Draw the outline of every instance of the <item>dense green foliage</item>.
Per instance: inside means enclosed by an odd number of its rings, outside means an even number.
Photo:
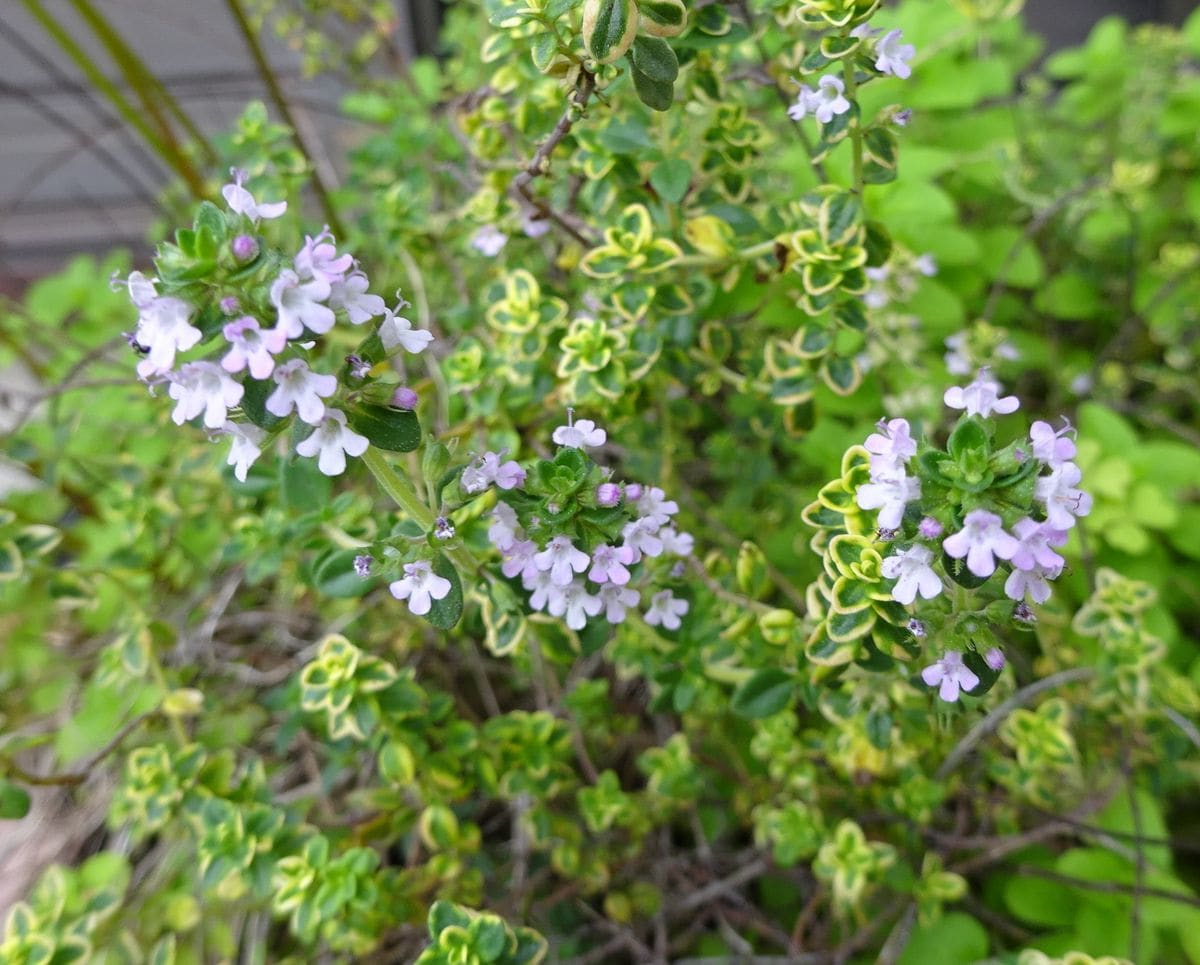
[[[324,216],[382,293],[403,289],[415,327],[437,335],[427,352],[393,353],[378,328],[337,325],[294,353],[338,378],[337,403],[371,447],[335,476],[295,453],[304,421],[268,412],[267,381],[245,376],[237,420],[264,432],[263,453],[241,480],[194,424],[173,426],[165,387],[148,394],[124,338],[139,312],[107,279],[130,260],[78,261],[0,310],[0,362],[32,377],[9,393],[0,531],[0,831],[17,841],[38,820],[99,800],[103,815],[9,912],[0,937],[3,963],[413,961],[423,963],[788,960],[1200,962],[1199,770],[1200,658],[1200,321],[1200,14],[1180,31],[1102,21],[1084,47],[1047,58],[1007,4],[978,0],[685,2],[681,0],[464,0],[449,8],[442,58],[360,73],[343,109],[370,129],[350,153],[345,181],[304,211],[311,165],[288,131],[254,103],[216,152],[201,198],[168,200],[174,225],[154,258],[159,293],[189,301],[206,350],[220,343],[223,297],[270,324],[273,280]],[[498,505],[540,546],[563,535],[591,554],[638,521],[633,498],[613,507],[597,494],[608,479],[663,487],[695,549],[641,564],[633,580],[687,613],[563,618],[539,611],[494,547]],[[1030,421],[1072,419],[1084,490],[1051,599],[1014,618],[1013,595],[950,547],[936,555],[946,592],[904,604],[885,560],[990,512],[1009,529],[1048,502],[1026,443]],[[921,495],[892,526],[862,490],[876,481],[865,442],[879,418],[910,420]],[[1017,415],[948,411],[942,392],[986,367],[1021,401]],[[286,216],[262,221],[219,206],[224,166],[245,167],[256,198],[289,199]],[[305,0],[286,24],[314,66],[340,64],[339,47],[304,22],[340,6]],[[826,120],[787,116],[799,84],[836,76],[849,105]],[[449,586],[426,612],[388,592],[408,566],[426,566]],[[475,453],[504,451],[521,465],[521,485],[473,488]],[[979,681],[945,701],[921,674],[952,650]],[[867,22],[915,45],[911,79],[877,67],[881,38],[853,30]],[[605,446],[555,445],[568,407],[608,432]],[[381,49],[369,28],[351,47],[354,67]],[[391,405],[399,385],[416,390],[418,407]],[[252,255],[230,254],[240,234],[254,239]]]

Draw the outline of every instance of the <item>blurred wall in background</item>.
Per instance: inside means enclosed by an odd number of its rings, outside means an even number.
[[[99,253],[117,246],[144,248],[147,228],[155,215],[155,198],[170,175],[123,120],[91,88],[84,75],[24,6],[25,0],[0,0],[0,292],[16,294],[31,280],[56,269],[77,252]],[[95,8],[115,26],[206,134],[226,132],[249,99],[267,99],[265,89],[226,0],[93,0]],[[354,131],[338,116],[339,82],[334,78],[304,79],[299,56],[267,29],[258,33],[265,55],[279,77],[299,127],[321,168],[335,181],[337,157]],[[1026,16],[1032,27],[1046,36],[1051,49],[1080,42],[1099,18],[1116,13],[1134,22],[1155,21],[1180,22],[1197,6],[1196,0],[1027,0]],[[391,39],[395,57],[410,58],[435,49],[440,0],[398,0]],[[31,0],[63,26],[98,63],[110,62],[67,0]],[[127,95],[131,91],[114,70],[107,74]]]

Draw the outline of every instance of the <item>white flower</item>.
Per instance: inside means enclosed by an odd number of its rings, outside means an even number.
[[[227,372],[236,373],[248,367],[251,376],[256,379],[264,379],[270,376],[275,366],[274,355],[282,352],[286,344],[286,334],[278,328],[262,331],[257,320],[249,316],[244,316],[225,324],[222,331],[231,348],[222,359],[221,365]]]
[[[287,201],[271,203],[257,203],[251,193],[242,186],[247,176],[246,171],[232,167],[231,172],[234,182],[223,186],[222,194],[230,208],[236,213],[245,215],[253,222],[263,219],[273,219],[282,216],[287,208]]]
[[[277,326],[290,338],[298,338],[303,335],[305,328],[318,335],[328,332],[336,322],[333,310],[322,303],[330,296],[330,284],[320,277],[304,281],[291,269],[283,269],[272,284],[269,298],[278,311]]]
[[[581,573],[588,567],[589,559],[587,554],[575,548],[570,538],[564,535],[559,535],[552,538],[545,549],[534,557],[537,569],[551,572],[552,582],[558,586],[565,586],[572,582],[573,573]]]
[[[556,599],[561,590],[553,581],[550,571],[537,569],[527,570],[522,575],[522,583],[526,590],[532,591],[529,601],[531,608],[538,611],[545,610],[552,599]]]
[[[532,211],[522,214],[522,229],[528,238],[542,237],[550,231],[551,225],[550,219],[542,216],[539,212]]]
[[[227,421],[227,410],[240,402],[244,391],[243,386],[231,378],[215,363],[203,361],[184,364],[178,373],[172,375],[168,391],[169,396],[177,402],[171,418],[179,426],[204,412],[204,425],[211,429],[221,428]]]
[[[600,598],[587,592],[582,580],[575,579],[564,587],[549,600],[548,613],[559,618],[565,615],[567,626],[574,630],[580,630],[586,625],[587,617],[598,615],[603,605]]]
[[[631,578],[627,567],[634,562],[635,554],[632,548],[626,546],[618,547],[603,545],[594,550],[592,556],[592,565],[587,578],[598,584],[609,582],[619,585],[627,584]]]
[[[488,224],[478,229],[472,236],[470,243],[477,251],[488,257],[495,257],[503,249],[509,237],[494,225]]]
[[[165,296],[153,298],[139,307],[140,311],[135,336],[137,343],[148,350],[147,357],[139,362],[137,368],[138,375],[144,379],[170,371],[174,364],[176,352],[187,351],[198,343],[202,336],[200,330],[189,323],[189,319],[194,310],[192,305],[180,299]],[[142,289],[138,297],[144,297],[146,288]],[[131,297],[134,290],[131,285]]]
[[[627,609],[634,608],[640,603],[639,591],[610,582],[599,589],[599,597],[605,608],[605,619],[610,623],[615,625],[624,621]]]
[[[979,678],[965,665],[961,654],[956,651],[947,651],[939,661],[923,669],[921,675],[924,682],[931,687],[940,685],[939,695],[942,700],[952,702],[957,701],[960,690],[969,692],[979,685]]]
[[[1061,547],[1067,542],[1068,534],[1066,530],[1058,530],[1046,523],[1039,523],[1027,517],[1014,524],[1013,532],[1019,543],[1019,548],[1011,558],[1012,565],[1019,570],[1032,570],[1036,567],[1061,569],[1066,561],[1051,547]]]
[[[686,557],[692,554],[694,547],[694,538],[691,533],[677,531],[674,527],[663,527],[657,534],[663,545],[664,552],[670,555],[681,557]]]
[[[599,447],[605,443],[607,436],[605,430],[597,428],[595,422],[591,420],[582,419],[577,421],[569,421],[567,425],[558,427],[553,431],[552,439],[555,443],[561,446],[581,449]]]
[[[827,74],[820,79],[815,94],[810,103],[810,107],[817,120],[822,124],[829,123],[835,115],[842,115],[851,109],[851,103],[843,96],[844,84],[841,78],[831,74]]]
[[[1037,604],[1045,603],[1051,594],[1051,590],[1048,580],[1056,579],[1061,572],[1062,563],[1048,567],[1036,565],[1031,569],[1013,569],[1005,582],[1004,589],[1006,596],[1018,602],[1023,601],[1027,594]]]
[[[882,573],[885,578],[898,580],[892,591],[892,596],[895,601],[907,605],[913,603],[918,593],[924,599],[932,599],[942,592],[943,588],[942,582],[930,565],[934,558],[933,552],[925,546],[917,544],[888,557],[882,563]]]
[[[681,617],[689,611],[689,601],[675,598],[671,590],[667,589],[655,593],[651,599],[651,603],[645,615],[645,622],[652,626],[661,626],[668,630],[677,630],[681,625]]]
[[[967,351],[965,332],[960,332],[945,338],[945,344],[950,350],[944,356],[944,362],[949,373],[956,376],[965,376],[970,374],[973,367]]]
[[[664,549],[663,541],[658,534],[660,528],[658,524],[647,518],[641,518],[625,525],[622,531],[624,545],[630,547],[635,553],[634,562],[638,561],[642,555],[653,558],[661,555]]]
[[[130,273],[125,284],[131,301],[138,309],[147,308],[157,295],[155,284],[154,280],[146,278],[141,272],[135,271]],[[112,283],[113,291],[120,283],[114,276]]]
[[[392,310],[385,310],[384,318],[379,327],[378,333],[385,348],[390,352],[399,347],[412,354],[420,354],[434,339],[432,332],[413,328],[411,321]]]
[[[232,437],[232,443],[226,465],[234,466],[234,476],[241,482],[245,482],[248,470],[261,454],[261,444],[267,435],[265,431],[249,423],[236,423],[228,421],[221,427],[223,431]]]
[[[880,309],[886,306],[890,300],[887,284],[891,269],[886,264],[878,267],[868,267],[864,269],[864,274],[873,284],[863,296],[864,305],[872,309]]]
[[[787,108],[788,116],[795,121],[800,121],[815,110],[818,102],[817,92],[807,85],[801,85],[795,102]]]
[[[675,501],[666,499],[664,490],[658,487],[646,486],[636,502],[636,508],[639,516],[655,523],[660,526],[668,523],[672,515],[678,513],[679,509],[678,505]]]
[[[999,516],[984,510],[973,510],[964,518],[964,529],[943,540],[943,547],[947,554],[956,559],[966,558],[968,570],[977,577],[985,578],[990,576],[996,569],[995,557],[1005,560],[1011,560],[1020,547],[1019,541],[1002,529],[1002,521]]]
[[[506,502],[497,502],[491,516],[494,521],[488,531],[488,538],[492,545],[503,552],[507,552],[516,540],[524,538],[524,533],[520,525],[515,511]]]
[[[917,452],[917,443],[912,437],[909,422],[901,417],[886,422],[882,419],[876,424],[877,432],[869,435],[864,444],[871,456],[870,461],[872,476],[876,474],[891,476],[898,474],[903,475],[904,464]]]
[[[992,379],[987,369],[981,369],[975,380],[965,387],[954,386],[946,390],[944,397],[945,404],[949,407],[957,409],[965,409],[968,416],[977,415],[988,417],[993,411],[1002,414],[1008,414],[1019,408],[1019,401],[1016,396],[999,397],[1001,385]]]
[[[514,460],[500,463],[503,453],[486,452],[478,459],[464,468],[460,478],[460,486],[465,494],[473,494],[481,492],[493,484],[504,490],[510,490],[522,485],[526,477],[526,471]]]
[[[1049,423],[1042,421],[1035,421],[1030,428],[1030,435],[1034,457],[1046,463],[1052,468],[1056,467],[1072,459],[1076,454],[1076,446],[1073,440],[1065,437],[1066,433],[1071,432],[1073,427],[1069,423],[1062,429],[1056,432]]]
[[[519,575],[523,578],[528,574],[535,573],[537,569],[534,557],[537,552],[537,544],[531,540],[513,540],[503,552],[502,572],[505,577],[512,578]]]
[[[345,454],[357,457],[362,455],[368,447],[368,439],[348,428],[346,417],[340,410],[328,409],[322,421],[309,436],[298,444],[296,450],[301,456],[309,457],[318,456],[318,468],[325,476],[339,476],[346,468]]]
[[[899,529],[906,503],[921,498],[920,481],[917,477],[907,477],[902,470],[894,475],[882,475],[858,487],[856,493],[857,504],[860,508],[868,510],[879,509],[878,525],[885,529]]]
[[[295,408],[300,419],[311,425],[318,425],[324,416],[326,408],[321,398],[333,395],[337,388],[337,380],[334,376],[312,372],[303,359],[293,359],[276,366],[273,375],[277,387],[267,399],[265,405],[267,411],[280,418],[286,417]]]
[[[431,564],[425,560],[403,565],[405,577],[391,583],[389,588],[393,596],[398,600],[407,600],[410,612],[421,617],[429,613],[433,600],[441,600],[450,593],[452,585],[449,580],[432,572]]]
[[[346,273],[353,265],[353,257],[349,254],[338,255],[333,237],[327,227],[317,237],[307,236],[304,245],[294,258],[295,270],[302,279],[320,279],[331,285],[342,282]]]
[[[938,271],[938,267],[935,259],[932,253],[923,253],[914,260],[913,267],[922,275],[926,277],[932,277],[936,275]]]
[[[1075,525],[1075,518],[1089,515],[1092,505],[1092,496],[1076,487],[1081,478],[1081,471],[1075,463],[1066,462],[1053,468],[1050,475],[1036,479],[1035,497],[1045,503],[1048,522],[1055,529],[1068,530]]]
[[[876,45],[877,60],[874,67],[882,73],[892,75],[905,80],[911,75],[911,67],[907,62],[915,55],[914,45],[900,43],[903,31],[896,29],[885,34]]]
[[[387,312],[386,305],[382,297],[368,292],[369,282],[367,277],[362,271],[353,271],[342,280],[331,282],[328,303],[329,307],[335,310],[344,310],[348,313],[350,324],[359,325]]]

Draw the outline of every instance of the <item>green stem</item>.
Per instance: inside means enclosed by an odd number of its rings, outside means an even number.
[[[398,472],[389,464],[380,451],[370,446],[362,457],[364,463],[386,494],[426,532],[432,530],[436,522],[435,514],[421,498],[411,481],[403,474]],[[470,551],[461,543],[456,546],[448,545],[442,551],[463,573],[474,574],[479,570],[479,564]]]
[[[843,57],[843,73],[846,98],[854,105],[857,115],[851,122],[849,129],[852,147],[852,162],[853,192],[861,198],[863,194],[864,185],[863,174],[863,133],[861,125],[861,114],[858,110],[858,104],[856,99],[857,83],[853,56]]]
[[[773,253],[778,242],[775,237],[754,246],[737,251],[725,256],[715,256],[703,254],[697,254],[685,255],[671,262],[671,266],[692,266],[719,265],[734,261],[749,261]]]

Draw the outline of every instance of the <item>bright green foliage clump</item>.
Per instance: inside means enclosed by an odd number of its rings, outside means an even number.
[[[173,234],[158,247],[159,292],[189,299],[207,351],[221,347],[229,296],[267,328],[276,320],[271,285],[324,220],[382,293],[404,290],[413,327],[437,337],[424,353],[385,351],[377,327],[306,331],[290,348],[337,377],[337,400],[373,447],[334,478],[294,452],[307,429],[265,411],[271,379],[250,379],[230,418],[270,434],[242,481],[194,425],[172,425],[166,384],[152,398],[134,377],[138,309],[107,283],[130,259],[80,260],[0,308],[0,848],[16,842],[0,945],[3,963],[415,961],[422,964],[781,960],[1061,963],[1200,962],[1195,797],[1200,776],[1200,462],[1196,380],[1200,294],[1200,15],[1178,30],[1101,21],[1085,45],[1042,61],[1014,0],[748,0],[465,0],[447,7],[440,60],[407,60],[388,48],[391,4],[260,0],[312,70],[339,69],[352,80],[342,108],[364,128],[334,189],[272,106],[249,105],[229,137],[184,150],[148,127],[148,145],[180,178],[163,203]],[[1001,589],[1012,563],[982,577],[942,546],[972,512],[994,513],[1003,528],[1048,517],[1025,416],[1067,431],[1083,481],[1052,597],[1028,607]],[[646,599],[581,617],[536,604],[504,527],[541,547],[560,535],[591,557],[668,499],[675,554],[637,551],[679,622]],[[913,425],[912,492],[886,527],[867,487],[886,481],[866,440],[881,417]],[[1021,401],[1018,415],[946,414],[943,393],[986,367]],[[246,168],[255,197],[288,200],[287,215],[263,222],[221,204],[228,166]],[[422,617],[388,590],[411,560],[452,584]],[[928,550],[937,593],[906,603],[889,566],[915,546]],[[953,651],[978,683],[947,701],[923,677]],[[551,441],[585,420],[608,434],[602,444]],[[476,483],[486,451],[523,479]],[[837,88],[847,105],[825,117],[814,97]],[[910,43],[907,79],[886,58]],[[238,234],[252,239],[253,257],[232,254]],[[398,385],[417,401],[391,406]]]

